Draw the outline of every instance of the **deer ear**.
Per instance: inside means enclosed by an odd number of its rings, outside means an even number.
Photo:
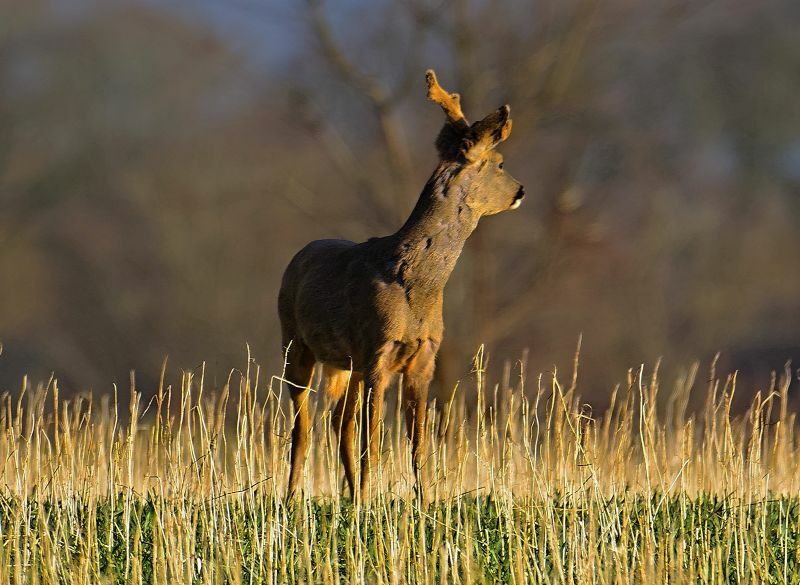
[[[465,157],[469,160],[476,160],[509,137],[512,126],[512,121],[510,117],[510,108],[507,104],[488,115],[483,119],[472,124],[463,142],[462,149]]]

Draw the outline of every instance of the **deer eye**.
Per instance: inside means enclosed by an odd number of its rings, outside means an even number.
[[[498,166],[498,168],[502,170],[504,167],[504,162],[500,162]]]

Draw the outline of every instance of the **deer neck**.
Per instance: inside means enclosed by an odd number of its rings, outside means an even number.
[[[410,300],[432,298],[428,296],[441,292],[454,268],[466,241],[476,227],[479,217],[465,202],[465,193],[462,187],[450,187],[458,167],[450,163],[441,163],[427,183],[414,209],[405,224],[393,237],[392,256],[396,280],[405,287]]]

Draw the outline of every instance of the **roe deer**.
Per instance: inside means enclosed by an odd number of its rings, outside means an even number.
[[[440,160],[407,221],[395,234],[358,243],[332,239],[313,241],[293,257],[284,274],[277,302],[286,359],[285,376],[295,408],[288,496],[294,494],[301,482],[310,432],[308,400],[315,361],[324,365],[329,394],[334,402],[333,424],[339,434],[340,455],[351,494],[356,500],[355,418],[360,400],[360,385],[366,395],[362,412],[360,498],[365,499],[369,486],[369,476],[379,454],[380,430],[384,392],[395,373],[403,373],[403,399],[417,485],[422,496],[420,470],[424,454],[424,433],[428,391],[443,333],[443,290],[466,241],[482,217],[517,208],[525,195],[522,185],[503,170],[503,159],[493,148],[509,136],[512,123],[507,104],[470,126],[461,111],[459,94],[448,94],[439,84],[432,69],[426,72],[429,99],[443,108],[447,119],[435,142]]]

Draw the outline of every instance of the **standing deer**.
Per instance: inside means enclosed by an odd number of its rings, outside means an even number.
[[[286,269],[277,301],[286,361],[285,378],[288,383],[295,410],[288,495],[294,494],[300,484],[307,452],[310,427],[308,397],[315,362],[323,363],[328,393],[335,405],[332,422],[339,435],[340,454],[351,495],[356,498],[356,454],[354,442],[356,416],[362,387],[366,396],[362,411],[360,498],[367,496],[370,474],[378,458],[384,392],[395,373],[403,373],[403,399],[417,485],[421,491],[420,469],[424,456],[424,433],[428,391],[443,333],[443,290],[466,241],[482,217],[517,208],[525,195],[521,184],[504,171],[502,156],[493,149],[510,135],[512,123],[507,104],[470,126],[462,112],[458,93],[449,94],[439,85],[433,70],[426,71],[428,98],[442,108],[447,119],[435,142],[440,160],[406,223],[394,234],[360,243],[343,240],[316,240],[296,254]]]

